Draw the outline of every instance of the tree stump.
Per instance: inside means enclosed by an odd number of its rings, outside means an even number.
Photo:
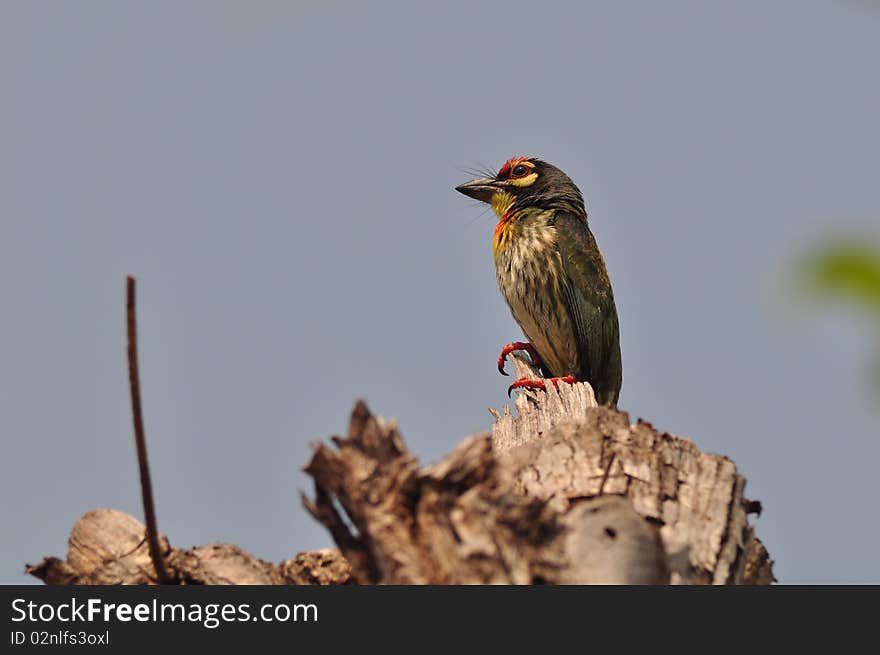
[[[164,563],[178,584],[764,584],[773,583],[772,562],[746,517],[761,506],[744,498],[745,479],[727,457],[701,453],[690,440],[659,432],[642,420],[631,424],[626,413],[597,405],[588,383],[520,393],[516,401],[517,417],[506,407],[496,415],[493,431],[468,437],[438,464],[422,467],[406,448],[396,423],[372,415],[361,400],[354,407],[346,437],[332,437],[332,445],[319,444],[305,469],[314,482],[314,496],[301,498],[308,511],[327,528],[340,550],[312,551],[273,566],[228,543],[178,550],[162,539]],[[111,510],[94,510],[79,520],[71,534],[67,561],[49,557],[27,571],[50,584],[154,584],[157,578],[146,544],[144,526],[130,516]],[[519,374],[538,377],[525,358],[513,356]]]

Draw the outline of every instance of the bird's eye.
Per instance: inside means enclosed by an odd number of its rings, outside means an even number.
[[[524,177],[527,173],[529,169],[521,164],[514,167],[511,172],[510,177],[513,178],[517,178]]]

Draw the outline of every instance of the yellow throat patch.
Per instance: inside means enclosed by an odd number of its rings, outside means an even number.
[[[512,205],[515,199],[513,195],[506,191],[496,191],[491,198],[491,205],[493,210],[500,220],[506,220],[505,215]]]
[[[497,251],[504,239],[505,235],[505,227],[511,217],[507,214],[513,204],[515,199],[513,195],[506,191],[499,191],[494,193],[491,199],[491,205],[493,210],[498,217],[499,221],[495,228],[493,239],[493,250]]]

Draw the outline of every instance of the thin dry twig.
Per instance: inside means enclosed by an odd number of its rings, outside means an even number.
[[[135,278],[129,275],[126,284],[127,343],[130,390],[134,429],[147,534],[150,555],[160,584],[168,584],[172,581],[165,567],[160,547],[147,454],[141,401],[137,349],[137,337],[135,291],[136,283]]]

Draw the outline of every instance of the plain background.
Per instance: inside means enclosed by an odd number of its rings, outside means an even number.
[[[310,442],[343,431],[355,397],[400,423],[407,443],[426,463],[438,459],[469,433],[487,429],[510,381],[494,369],[499,346],[521,336],[496,288],[490,250],[493,216],[452,190],[477,163],[497,168],[511,154],[537,154],[567,171],[586,195],[591,224],[608,262],[621,318],[625,411],[734,459],[766,511],[756,524],[783,582],[879,582],[880,402],[869,377],[876,343],[856,316],[815,311],[794,300],[788,273],[799,254],[817,241],[858,230],[870,235],[880,221],[880,13],[877,2],[832,0],[615,2],[453,1],[289,2],[227,0],[212,2],[2,2],[0,15],[0,280],[1,582],[25,583],[24,563],[65,553],[69,528],[89,508],[114,507],[141,517],[124,358],[124,274],[138,277],[143,398],[160,528],[179,547],[228,540],[272,561],[332,542],[299,505]]]

